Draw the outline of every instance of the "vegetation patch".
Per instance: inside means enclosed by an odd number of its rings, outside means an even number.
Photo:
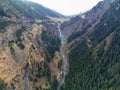
[[[2,33],[6,31],[5,29],[8,25],[14,23],[10,21],[1,21],[0,19],[0,32]]]
[[[17,37],[16,43],[18,47],[22,50],[24,50],[25,47],[23,43],[22,44],[22,39],[21,38],[22,34],[25,30],[25,27],[24,27],[20,28],[20,29],[16,31],[16,39]]]
[[[50,32],[46,31],[42,31],[42,35],[41,38],[44,42],[45,46],[47,49],[45,50],[47,50],[46,54],[48,51],[47,59],[52,59],[54,56],[56,51],[59,51],[60,47],[60,39],[57,37],[53,36]],[[48,60],[46,61],[50,61],[52,60]],[[49,56],[51,57],[48,57]]]
[[[2,80],[0,78],[0,90],[6,90],[6,88],[7,84]]]

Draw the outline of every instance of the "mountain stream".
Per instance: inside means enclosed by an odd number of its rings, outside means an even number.
[[[65,39],[63,34],[62,33],[60,28],[60,24],[58,24],[59,37],[61,40],[60,54],[63,62],[63,76],[61,81],[59,85],[58,86],[58,90],[60,89],[63,84],[64,84],[65,80],[68,70],[68,60],[66,52],[66,39]],[[58,78],[60,76],[58,73]]]

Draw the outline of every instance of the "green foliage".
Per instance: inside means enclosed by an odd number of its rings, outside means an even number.
[[[60,39],[57,37],[56,37],[49,32],[45,31],[43,31],[42,34],[41,38],[44,42],[46,48],[48,52],[48,55],[46,52],[46,56],[48,60],[46,61],[50,62],[53,57],[54,57],[55,51],[59,51],[60,45]]]
[[[113,86],[114,89],[115,87],[115,89],[119,87],[120,83],[119,80],[120,82],[120,74],[119,70],[120,66],[120,38],[119,40],[120,34],[120,26],[119,28],[114,31],[116,31],[110,46],[108,50],[105,52],[104,53],[102,56],[98,56],[101,58],[102,62],[101,61],[102,65],[100,71],[102,75],[106,78],[108,87]],[[117,78],[119,79],[116,79]]]
[[[39,78],[44,76],[44,75],[41,64],[38,64],[37,68],[37,72],[36,76]]]
[[[17,0],[8,0],[10,1],[6,0],[7,3],[8,1],[7,5],[8,4],[9,7],[10,5],[10,9],[8,10],[12,10],[12,9],[16,11],[13,11],[15,12],[11,11],[12,13],[13,14],[17,16],[16,10],[18,13],[19,11],[19,13],[24,15],[25,16],[33,19],[37,18],[42,19],[48,19],[47,16],[58,17],[64,17],[58,13],[56,13],[56,12],[44,7],[43,6],[36,3],[23,1],[19,0],[15,1]]]
[[[84,29],[83,31],[75,33],[74,33],[69,37],[68,38],[68,42],[70,42],[76,39],[82,35],[86,32]]]
[[[0,90],[5,90],[6,89],[6,85],[4,81],[0,79]]]
[[[2,7],[0,7],[0,16],[7,16],[7,15],[4,11]]]
[[[110,8],[103,16],[100,22],[96,27],[92,34],[88,36],[91,40],[93,48],[89,48],[86,42],[87,40],[84,39],[82,40],[74,46],[74,47],[69,54],[70,61],[69,59],[70,66],[70,69],[68,75],[66,79],[66,85],[60,90],[110,90],[108,89],[115,90],[119,90],[120,88],[120,19],[119,21],[120,17],[119,18],[120,13],[119,11],[120,7],[119,7],[118,3],[120,3],[120,0],[116,0],[116,2],[112,4]],[[107,41],[106,40],[107,36],[111,34],[113,31],[114,33],[112,40],[112,41],[108,42],[110,43],[106,51],[105,49]],[[119,9],[116,9],[117,8]]]
[[[51,87],[49,90],[57,90],[58,84],[57,78],[55,77],[54,76],[54,81],[52,82]]]
[[[38,81],[34,79],[36,79],[36,78],[47,77],[47,79],[50,83],[51,78],[51,74],[50,69],[47,62],[43,62],[37,63],[39,62],[33,62],[32,64],[33,68],[30,70],[32,74],[34,72],[36,76],[37,77],[35,78],[30,76],[30,80],[33,81]],[[27,66],[26,67],[27,69]]]
[[[63,63],[61,59],[58,63],[58,68],[60,69]]]
[[[8,45],[10,49],[11,54],[13,55],[15,51],[13,47],[13,45],[14,41],[10,41],[9,40]]]
[[[112,32],[114,32],[114,31],[120,24],[120,16],[119,18],[120,14],[120,11],[119,13],[120,7],[118,4],[120,3],[120,0],[116,0],[116,2],[111,5],[111,6],[103,16],[98,24],[95,29],[90,36],[90,38],[94,45],[95,46],[103,40]]]
[[[10,50],[11,54],[14,54],[15,51],[13,47],[10,47]]]
[[[15,41],[9,41],[8,44],[9,47],[13,47],[12,46],[14,42]]]
[[[22,26],[20,29],[16,31],[16,33],[17,41],[21,41],[21,38],[22,34],[25,30],[24,26],[23,28]]]
[[[72,50],[69,55],[70,61],[69,60],[70,65],[70,69],[66,80],[66,85],[63,90],[91,90],[87,87],[91,87],[90,86],[92,80],[91,78],[91,81],[89,81],[93,74],[91,74],[91,70],[89,70],[92,64],[91,59],[92,61],[91,54],[91,50],[88,48],[85,40],[82,41],[76,45],[77,46],[73,49]]]
[[[115,30],[115,34],[111,43],[107,51],[104,50],[106,41],[103,42],[98,48],[91,50],[93,49],[88,48],[86,41],[87,40],[83,40],[74,47],[71,51],[69,55],[70,59],[69,64],[70,62],[70,69],[68,75],[66,79],[66,85],[60,90],[110,90],[108,89],[112,88],[112,90],[119,90],[120,82],[120,47],[120,38],[119,40],[120,34],[120,29],[119,27]]]
[[[34,90],[44,90],[40,87],[36,87],[36,89]]]
[[[9,21],[0,21],[0,32],[5,32],[7,30],[3,30],[10,24],[14,22]]]
[[[22,44],[21,42],[17,44],[20,49],[23,50],[24,50],[25,47],[23,43]]]
[[[92,25],[88,23],[85,22],[87,21],[85,21],[82,28],[82,31],[75,32],[72,34],[70,34],[72,35],[68,37],[68,42],[70,43],[72,41],[85,34],[89,27],[90,28]],[[79,29],[79,28],[80,27],[76,28]],[[87,25],[86,26],[86,24],[87,24]]]
[[[16,31],[16,36],[17,38],[16,43],[18,47],[22,50],[24,50],[25,47],[23,43],[22,44],[22,39],[21,38],[22,34],[25,30],[25,28],[23,27],[21,28],[20,29]]]

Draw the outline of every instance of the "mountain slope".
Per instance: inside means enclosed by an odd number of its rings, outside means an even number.
[[[56,21],[51,20],[51,17],[56,19],[56,18],[60,19],[65,17],[58,13],[57,13],[42,6],[31,2],[27,2],[23,0],[1,0],[0,3],[0,90],[5,90],[3,89],[10,90],[19,90],[17,89],[24,90],[36,90],[41,88],[42,89],[52,89],[54,85],[53,85],[56,80],[57,75],[62,72],[62,64],[58,68],[58,64],[61,60],[59,49],[60,47],[60,40],[58,36],[58,25]]]
[[[120,69],[119,71],[120,65],[120,38],[119,40],[120,34],[120,24],[119,20],[120,12],[120,0],[115,0],[101,18],[99,23],[93,28],[92,28],[91,32],[84,32],[87,34],[85,34],[78,40],[74,43],[72,45],[70,49],[69,57],[70,69],[67,77],[65,86],[63,86],[61,90],[119,90],[120,88],[120,79],[119,81],[120,75]]]
[[[98,3],[98,4],[89,11],[84,13],[81,15],[81,14],[75,17],[71,20],[67,22],[64,23],[61,27],[65,36],[66,36],[67,39],[68,37],[68,42],[71,42],[85,33],[89,31],[96,26],[97,23],[99,23],[99,21],[103,15],[110,6],[111,4],[114,0],[105,0]]]
[[[38,18],[42,19],[46,18],[50,16],[51,17],[61,18],[64,17],[64,16],[56,12],[44,7],[43,6],[32,2],[26,1],[22,0],[24,1],[18,0],[1,0],[0,4],[1,8],[2,10],[3,8],[3,12],[4,10],[3,15],[5,11],[5,13],[9,16],[11,16],[11,15],[8,14],[12,14],[12,16],[17,16],[20,17],[22,15],[23,15],[30,18]]]

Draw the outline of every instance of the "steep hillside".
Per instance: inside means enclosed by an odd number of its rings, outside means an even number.
[[[61,90],[119,90],[120,88],[120,45],[120,20],[119,22],[120,16],[120,0],[115,0],[108,9],[103,15],[100,20],[90,32],[85,32],[85,34],[79,39],[74,43],[73,43],[71,47],[72,47],[70,51],[69,56],[70,69],[67,77],[65,86],[62,87]],[[81,25],[80,22],[79,25]]]
[[[62,15],[54,11],[35,3],[29,2],[25,0],[1,0],[0,3],[0,90],[60,90],[77,90],[120,90],[120,46],[120,0],[105,0],[100,2],[93,8],[89,11],[81,15],[76,16],[70,20],[65,22],[61,26],[60,30],[60,21],[64,21],[66,18]],[[64,35],[62,35],[61,30],[62,30]],[[68,63],[68,56],[69,58],[69,66]]]
[[[60,14],[45,7],[43,7],[43,6],[32,2],[21,0],[1,0],[0,4],[1,14],[2,15],[8,16],[10,17],[14,17],[18,18],[23,16],[21,15],[28,17],[28,18],[41,19],[47,19],[49,17],[63,18],[64,16]]]
[[[66,36],[67,39],[68,37],[68,42],[72,42],[73,41],[85,33],[89,31],[96,26],[97,23],[98,25],[99,21],[103,15],[110,6],[111,4],[114,0],[105,0],[98,3],[98,4],[89,11],[79,15],[73,18],[71,18],[73,19],[69,21],[64,23],[61,27],[65,36]]]
[[[45,89],[54,88],[54,90],[57,88],[53,87],[56,82],[56,78],[58,74],[62,72],[62,64],[58,67],[59,62],[61,62],[62,63],[59,51],[60,47],[60,40],[58,37],[58,26],[56,22],[52,20],[55,19],[53,18],[58,19],[64,18],[64,16],[54,11],[48,9],[40,5],[22,0],[1,0],[0,3],[0,90],[32,90]],[[59,83],[58,80],[57,83]]]

